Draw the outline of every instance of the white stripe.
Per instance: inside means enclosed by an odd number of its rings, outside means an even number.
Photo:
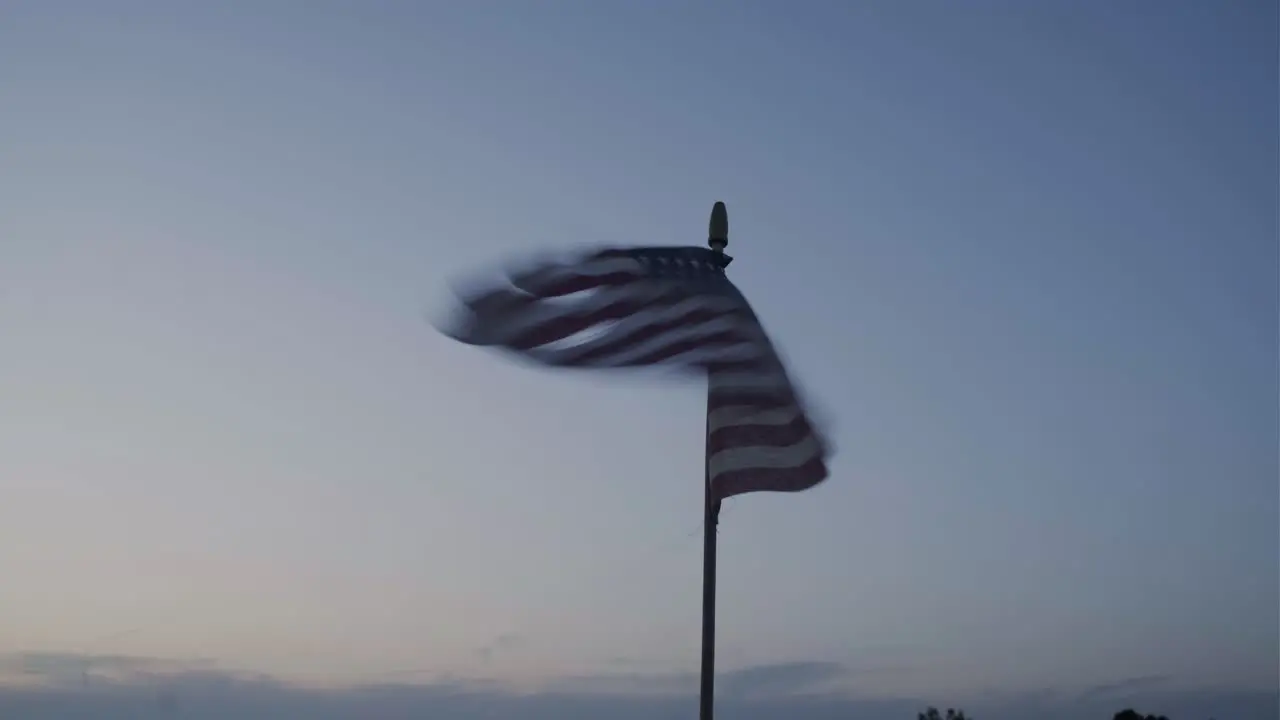
[[[787,407],[763,410],[750,406],[737,406],[721,408],[710,413],[708,417],[708,425],[711,432],[728,427],[751,425],[783,426],[802,416],[802,410],[794,404]]]
[[[709,474],[713,479],[721,474],[740,470],[761,469],[778,469],[798,467],[822,455],[823,449],[816,437],[811,436],[791,446],[779,447],[753,446],[727,449],[712,455],[708,462]]]
[[[698,311],[709,310],[728,313],[736,306],[727,300],[700,296],[685,299],[673,305],[663,305],[656,309],[652,308],[640,310],[608,327],[600,337],[576,346],[577,352],[586,353],[635,333],[646,327],[653,325],[670,323]]]
[[[675,343],[706,336],[743,326],[741,320],[734,318],[720,318],[703,323],[669,331],[636,345],[628,345],[613,353],[591,362],[592,367],[622,367],[634,365],[640,359]],[[762,351],[758,342],[745,340],[739,343],[709,347],[698,347],[664,360],[662,364],[690,364],[703,362],[752,360],[760,357]],[[543,347],[532,350],[527,353],[538,361],[554,365],[569,363],[580,357],[585,348],[593,349],[607,344],[616,339],[614,331],[607,331],[600,336],[570,348],[557,348]]]
[[[494,323],[484,328],[485,337],[494,338],[494,344],[508,344],[521,335],[540,325],[565,317],[591,313],[613,304],[630,300],[646,301],[656,299],[665,292],[655,284],[637,283],[621,287],[604,289],[581,297],[573,302],[540,302],[525,309],[517,315],[501,323]]]
[[[600,364],[612,366],[624,366],[634,362],[638,359],[657,352],[663,348],[690,340],[707,337],[728,331],[739,329],[743,323],[735,317],[722,317],[694,325],[684,326],[664,332],[637,345],[628,346],[602,360]],[[698,349],[696,348],[669,359],[665,362],[676,362],[676,357],[685,357]]]

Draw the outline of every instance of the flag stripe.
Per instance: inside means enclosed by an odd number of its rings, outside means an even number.
[[[794,388],[782,368],[761,369],[762,362],[757,361],[756,365],[743,364],[742,370],[733,372],[710,372],[708,379],[708,407],[713,413],[724,408],[745,406],[766,409],[799,404],[794,393]],[[775,356],[767,356],[765,360],[776,360]]]
[[[724,472],[713,476],[712,480],[715,496],[720,500],[737,495],[752,492],[798,492],[812,488],[827,478],[828,470],[823,457],[813,456],[800,463],[789,467],[753,467]]]
[[[741,425],[784,425],[789,423],[795,418],[804,416],[800,408],[794,405],[772,409],[762,410],[753,406],[745,405],[743,406],[728,406],[713,410],[709,413],[708,426],[711,432]]]
[[[526,350],[559,341],[607,322],[632,318],[641,313],[651,312],[654,307],[666,305],[684,299],[681,293],[655,286],[644,288],[622,287],[603,290],[594,296],[564,307],[552,305],[544,307],[523,317],[514,317],[509,321],[514,325],[508,345],[517,350]]]
[[[640,343],[615,341],[612,332],[585,342],[580,346],[572,348],[542,348],[529,351],[530,356],[548,364],[567,366],[630,367],[664,364],[699,365],[698,359],[713,360],[722,358],[728,360],[742,360],[760,357],[760,348],[741,333],[735,324],[720,319],[690,327],[678,326],[659,336]]]
[[[580,263],[571,265],[555,265],[536,268],[529,272],[511,275],[511,282],[513,286],[532,296],[544,298],[558,297],[607,286],[625,285],[646,277],[643,265],[633,258],[619,257],[596,257]]]
[[[688,326],[697,326],[720,320],[731,310],[709,306],[697,299],[683,297],[671,303],[655,304],[651,307],[637,309],[621,319],[602,336],[583,343],[574,358],[575,362],[588,364],[597,360],[603,360],[630,347],[659,339]],[[601,318],[602,322],[614,318]]]
[[[814,436],[807,419],[801,414],[797,412],[789,422],[778,424],[756,423],[753,416],[744,417],[742,423],[711,430],[708,446],[711,452],[715,453],[736,448],[770,448],[791,447]]]
[[[675,306],[642,311],[611,328],[609,332],[590,348],[584,347],[584,353],[578,359],[584,362],[606,358],[616,353],[623,352],[628,347],[652,342],[691,326],[696,327],[718,322],[725,322],[726,311],[707,306],[694,300],[685,300]]]

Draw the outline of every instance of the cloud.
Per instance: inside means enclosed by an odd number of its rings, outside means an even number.
[[[39,678],[60,678],[67,669],[114,668],[120,675],[114,680],[82,687],[51,683],[0,688],[0,717],[33,720],[88,718],[95,720],[210,720],[233,717],[251,720],[403,720],[426,717],[472,720],[499,718],[517,720],[645,720],[690,717],[696,713],[696,677],[692,674],[590,676],[558,682],[538,692],[516,692],[493,683],[445,680],[419,685],[384,684],[342,689],[299,688],[266,676],[216,668],[209,662],[111,656],[28,654],[5,656],[6,663],[30,663]],[[927,704],[948,706],[945,699],[853,697],[823,690],[851,675],[849,668],[825,662],[798,662],[744,668],[720,674],[717,705],[724,715],[739,720],[843,720],[852,716],[865,720],[910,720]],[[1033,712],[1040,720],[1106,719],[1126,704],[1181,720],[1230,717],[1234,720],[1280,720],[1280,693],[1224,690],[1176,693],[1161,690],[1161,682],[1132,677],[1107,684],[1116,688],[1083,700],[1080,693],[1032,693],[1026,697],[1008,696],[960,706],[982,720],[1020,720]]]
[[[483,662],[488,663],[492,661],[498,654],[507,652],[522,646],[525,642],[523,636],[513,633],[505,633],[498,636],[489,644],[477,649],[477,653]]]
[[[848,675],[846,668],[837,663],[823,662],[793,662],[789,663],[755,666],[732,671],[717,679],[717,683],[724,694],[737,697],[779,696],[820,690]]]
[[[864,668],[854,668],[835,662],[791,662],[751,666],[717,673],[716,690],[718,696],[742,699],[777,698],[806,694],[838,692],[848,686],[848,681],[860,676],[891,672],[906,672],[905,668],[868,666]],[[697,692],[699,682],[698,674],[693,672],[663,673],[618,672],[560,678],[551,684],[550,689],[560,692],[653,695],[683,695]],[[625,663],[611,662],[614,666],[634,664],[632,659]]]
[[[1172,678],[1167,675],[1147,675],[1128,678],[1113,682],[1098,685],[1088,688],[1081,693],[1082,698],[1088,698],[1112,696],[1147,688],[1169,682]]]
[[[83,687],[91,684],[110,683],[136,684],[158,677],[172,678],[182,675],[190,676],[216,669],[216,665],[211,660],[201,659],[180,660],[137,656],[34,652],[0,655],[0,682],[5,679],[27,681],[51,687]]]

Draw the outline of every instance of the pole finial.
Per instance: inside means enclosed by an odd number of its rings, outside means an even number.
[[[724,202],[718,201],[714,204],[711,214],[709,225],[708,245],[713,251],[723,252],[728,243],[728,227],[727,210]]]

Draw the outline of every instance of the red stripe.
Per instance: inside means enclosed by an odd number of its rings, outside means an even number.
[[[743,344],[754,339],[736,330],[731,329],[687,339],[666,345],[629,363],[634,366],[655,365],[666,361],[681,354],[695,350],[716,347],[726,348]]]
[[[717,429],[712,432],[708,440],[708,452],[712,454],[729,449],[747,447],[789,447],[815,435],[807,417],[801,414],[789,422],[781,425],[752,424],[736,425]]]
[[[822,457],[816,457],[801,465],[789,468],[753,468],[723,472],[712,479],[712,491],[715,498],[720,499],[751,492],[798,492],[814,487],[828,477],[828,469]]]
[[[647,324],[627,333],[619,333],[614,336],[607,336],[609,341],[592,347],[572,357],[568,364],[576,365],[607,364],[609,357],[646,343],[665,334],[669,334],[681,329],[732,316],[733,312],[705,309],[697,309],[677,318]],[[639,365],[660,363],[660,353],[670,347],[691,344],[698,349],[725,343],[723,337],[732,337],[731,345],[741,344],[750,340],[750,336],[734,329],[720,333],[703,335],[656,349],[633,364]]]
[[[741,406],[760,409],[789,407],[798,403],[791,387],[781,387],[751,388],[724,388],[709,392],[708,399],[709,412],[726,408]]]
[[[710,361],[702,363],[701,367],[709,374],[724,372],[763,371],[763,366],[760,358],[755,358],[751,359]]]

